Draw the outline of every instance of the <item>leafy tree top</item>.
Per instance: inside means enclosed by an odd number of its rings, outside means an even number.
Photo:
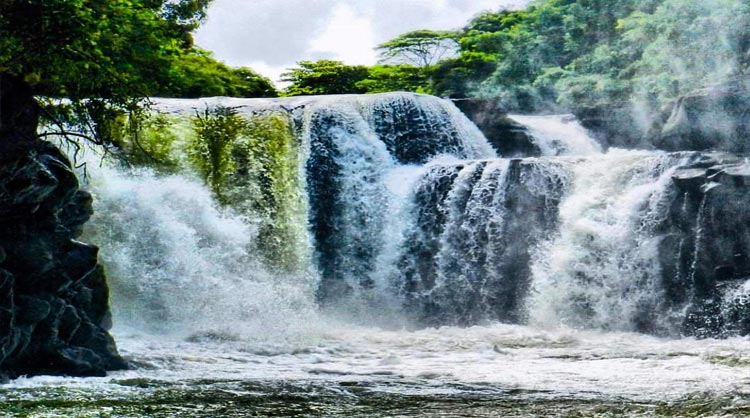
[[[298,67],[290,69],[281,75],[283,81],[292,83],[285,90],[286,96],[337,94],[353,94],[366,92],[356,84],[369,76],[369,69],[364,66],[357,66],[347,65],[341,62],[332,60],[320,60],[318,61],[304,61],[298,62]]]
[[[423,67],[432,65],[443,59],[455,54],[458,48],[457,33],[449,31],[417,30],[402,34],[395,38],[379,45],[375,49],[379,51],[382,62],[397,62],[410,64]]]
[[[114,103],[128,103],[135,97],[147,97],[168,77],[172,61],[192,45],[191,32],[204,17],[208,0],[0,0],[0,72],[22,78],[31,86],[35,94],[67,97],[73,100],[96,96]]]

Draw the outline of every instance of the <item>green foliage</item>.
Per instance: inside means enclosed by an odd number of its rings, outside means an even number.
[[[142,110],[147,103],[144,98],[151,96],[186,97],[221,95],[244,97],[267,97],[278,95],[270,82],[247,68],[232,69],[210,57],[208,53],[192,48],[192,32],[205,16],[205,10],[211,0],[0,0],[0,75],[8,74],[30,85],[34,95],[67,99],[69,104],[56,111],[48,102],[44,116],[59,129],[68,124],[80,130],[93,142],[138,154],[150,148],[159,153],[156,144],[128,149],[125,125],[132,115]],[[79,137],[62,130],[70,139]]]
[[[290,117],[284,113],[269,112],[256,115],[247,120],[242,136],[236,141],[232,150],[233,165],[237,168],[227,179],[226,200],[234,208],[254,217],[259,217],[259,231],[258,248],[266,260],[278,269],[289,272],[302,270],[305,266],[306,246],[305,211],[302,185],[299,174],[299,147]]]
[[[126,129],[122,145],[122,150],[128,163],[137,166],[146,166],[154,168],[162,172],[176,172],[179,168],[179,162],[174,152],[175,144],[178,139],[178,135],[172,128],[174,121],[162,114],[139,111],[131,113],[128,117]]]
[[[357,83],[367,78],[369,74],[367,67],[346,65],[339,61],[327,60],[320,60],[315,62],[309,61],[302,61],[298,63],[299,67],[290,69],[282,75],[282,81],[293,83],[284,90],[285,96],[336,94],[356,94],[365,92],[362,88],[357,87]]]
[[[233,146],[246,126],[246,122],[236,114],[236,110],[225,107],[218,107],[214,109],[205,109],[202,113],[197,112],[193,120],[194,128],[196,135],[190,143],[188,149],[188,156],[189,160],[211,188],[219,201],[225,204],[224,189],[226,179],[235,169],[234,159],[231,158]]]
[[[431,93],[429,74],[429,69],[407,65],[376,65],[369,68],[369,73],[366,79],[360,81],[354,84],[366,93],[378,93],[396,91],[408,91],[427,94]]]
[[[457,57],[441,62],[430,74],[436,94],[453,96],[488,95],[504,99],[508,108],[535,110],[549,102],[568,108],[631,100],[646,104],[653,112],[678,96],[691,90],[746,74],[750,66],[750,4],[741,0],[710,0],[698,2],[674,0],[537,0],[526,10],[483,13],[472,20],[457,37],[460,49]]]
[[[172,97],[191,98],[215,96],[246,97],[277,97],[278,93],[270,81],[248,68],[231,68],[211,57],[209,52],[194,48],[188,53],[180,55],[174,62],[172,70],[164,84],[154,94],[164,97]]]
[[[417,30],[402,34],[395,38],[379,45],[375,48],[379,51],[382,62],[392,62],[409,64],[420,67],[428,67],[455,53],[458,46],[456,39],[456,33],[447,31]]]
[[[285,95],[289,96],[306,95],[378,93],[393,91],[409,91],[421,93],[431,93],[429,72],[431,68],[418,67],[406,64],[398,65],[352,66],[346,65],[337,61],[322,60],[315,62],[304,61],[299,63],[300,67],[292,69],[282,75],[284,81],[291,82],[290,86],[285,89]]]
[[[0,71],[21,77],[33,86],[35,94],[69,98],[75,100],[97,97],[119,104],[132,103],[132,97],[146,97],[154,91],[171,67],[171,62],[192,44],[190,33],[202,18],[209,0],[114,0],[93,2],[82,0],[4,0],[0,17]]]

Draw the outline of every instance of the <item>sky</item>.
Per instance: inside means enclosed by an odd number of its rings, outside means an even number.
[[[409,31],[417,29],[451,30],[461,28],[474,16],[484,10],[494,11],[506,7],[519,8],[530,0],[215,0],[208,11],[207,19],[194,35],[197,46],[214,52],[214,57],[232,66],[247,66],[268,77],[277,84],[282,72],[303,60],[333,59],[354,65],[373,65],[377,60],[376,45]]]

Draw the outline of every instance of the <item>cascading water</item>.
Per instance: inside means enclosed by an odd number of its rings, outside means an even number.
[[[98,244],[111,281],[115,332],[120,349],[135,367],[100,380],[21,379],[4,397],[23,399],[30,387],[60,386],[60,391],[33,395],[52,398],[80,397],[79,393],[115,393],[125,405],[162,404],[171,396],[180,397],[171,413],[184,413],[195,398],[211,408],[199,413],[242,417],[249,410],[270,414],[347,416],[367,403],[379,414],[403,397],[416,402],[415,416],[448,397],[489,403],[491,412],[455,410],[455,415],[488,415],[502,410],[520,416],[535,415],[524,406],[552,398],[557,409],[561,397],[571,400],[570,412],[619,414],[625,408],[635,416],[649,416],[662,401],[691,406],[694,399],[723,403],[730,411],[750,390],[747,369],[750,341],[735,336],[727,340],[664,339],[628,332],[641,331],[676,336],[695,308],[696,284],[706,280],[705,236],[695,237],[695,229],[710,230],[717,210],[696,221],[696,197],[690,170],[711,170],[714,159],[699,154],[612,150],[605,153],[570,116],[512,117],[531,131],[544,155],[537,158],[499,159],[478,130],[449,102],[427,96],[400,94],[274,99],[157,100],[154,106],[173,120],[178,149],[193,139],[190,122],[195,112],[225,106],[253,124],[237,141],[235,172],[228,175],[225,206],[217,204],[208,188],[189,174],[157,175],[151,172],[104,168],[90,170],[96,214],[87,227],[87,240]],[[727,281],[712,300],[728,331],[748,328],[748,281]],[[272,258],[281,248],[288,263]],[[686,177],[677,188],[674,177]],[[442,404],[440,411],[460,407]]]
[[[659,319],[665,319],[658,311],[663,300],[658,249],[659,236],[655,231],[666,217],[674,192],[667,187],[675,168],[690,163],[689,156],[618,150],[614,150],[606,155],[570,163],[572,188],[560,206],[560,229],[551,240],[542,244],[534,256],[533,269],[533,293],[527,305],[530,323],[551,326],[563,324],[574,327],[625,330],[653,331]]]
[[[642,151],[613,150],[606,154],[571,115],[511,116],[531,132],[546,157],[508,160],[497,159],[485,139],[449,102],[425,96],[401,93],[384,95],[301,98],[288,101],[220,99],[157,102],[157,109],[185,118],[195,108],[231,105],[238,114],[251,118],[266,112],[288,112],[300,147],[298,167],[305,186],[303,206],[307,211],[315,275],[286,285],[307,290],[296,293],[301,301],[313,288],[319,303],[347,318],[360,317],[371,323],[401,323],[404,318],[422,325],[467,325],[491,321],[612,330],[678,333],[690,300],[668,301],[669,286],[659,245],[664,236],[660,231],[677,196],[670,180],[676,169],[698,162],[700,154],[664,154]],[[256,244],[250,231],[235,228],[211,247],[212,238],[195,237],[190,252],[222,255],[191,266],[195,270],[184,274],[185,264],[167,254],[181,252],[162,243],[163,251],[150,254],[171,261],[152,273],[169,279],[155,281],[166,285],[173,277],[210,276],[219,282],[242,275],[242,267],[255,263],[254,271],[261,271],[262,260],[248,256]],[[158,300],[170,292],[154,291],[143,298],[154,303],[152,315],[171,311]],[[111,254],[150,255],[129,242]],[[239,182],[232,193],[242,203],[246,183]],[[210,293],[210,280],[187,292]],[[169,242],[172,238],[155,235],[145,242]],[[114,203],[109,206],[135,208],[140,205]],[[147,269],[136,274],[151,283]],[[284,282],[278,278],[264,278],[265,284]],[[192,310],[207,303],[198,301],[190,304]],[[273,305],[272,296],[259,305]],[[208,195],[199,207],[208,207]],[[192,242],[176,236],[174,242]],[[100,212],[117,213],[112,207]],[[228,294],[240,291],[229,286]]]
[[[88,228],[88,237],[102,245],[102,260],[108,268],[113,295],[113,312],[119,326],[163,334],[188,335],[205,331],[230,336],[269,338],[275,332],[281,332],[314,314],[312,298],[315,282],[305,275],[293,279],[269,272],[254,254],[257,233],[247,221],[230,210],[218,208],[209,191],[197,181],[180,176],[158,177],[148,171],[128,172],[100,167],[91,172],[97,207],[96,214]]]
[[[600,154],[602,150],[601,145],[589,136],[587,132],[574,116],[570,114],[563,115],[548,115],[542,116],[520,115],[509,115],[509,118],[528,128],[536,146],[540,149],[542,155],[547,156],[570,155],[587,155]]]

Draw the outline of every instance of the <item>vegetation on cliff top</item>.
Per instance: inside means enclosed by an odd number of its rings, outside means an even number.
[[[677,0],[546,0],[534,2],[527,10],[480,14],[466,26],[459,37],[460,49],[458,56],[440,63],[433,76],[434,89],[440,94],[456,96],[480,95],[504,98],[508,107],[531,110],[553,103],[568,108],[631,100],[639,101],[648,107],[655,108],[691,90],[746,74],[750,60],[750,4],[741,0],[712,0],[697,2]]]
[[[396,90],[423,92],[458,98],[479,96],[499,98],[507,109],[525,111],[560,109],[573,110],[577,108],[630,101],[637,102],[645,113],[656,112],[680,95],[705,86],[743,76],[750,71],[750,4],[742,0],[709,0],[703,1],[659,0],[536,0],[525,10],[504,10],[480,13],[458,32],[413,31],[378,46],[384,62],[410,63],[394,66],[380,64],[372,67],[350,66],[329,61],[305,62],[287,73],[287,80],[293,84],[285,90],[286,95],[344,93],[366,93]],[[457,47],[446,54],[454,42]]]
[[[194,48],[191,33],[205,16],[206,9],[211,0],[116,0],[92,2],[81,0],[5,0],[0,3],[0,76],[17,84],[24,84],[32,95],[65,98],[74,104],[66,110],[95,128],[87,130],[97,142],[108,143],[112,138],[97,136],[109,130],[100,128],[109,122],[102,118],[118,117],[116,110],[138,111],[142,99],[151,96],[192,97],[210,95],[259,96],[276,96],[276,92],[268,80],[245,68],[233,69],[215,60],[207,53]]]

